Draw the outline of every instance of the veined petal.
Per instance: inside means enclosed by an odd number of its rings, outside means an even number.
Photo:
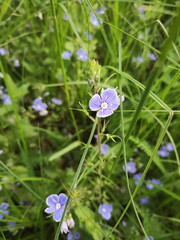
[[[53,215],[53,219],[57,222],[59,222],[61,220],[63,212],[64,209],[62,208],[60,208],[56,210]]]
[[[120,100],[118,96],[114,102],[108,104],[108,107],[109,109],[114,111],[115,110],[119,107],[120,103]]]
[[[68,198],[65,194],[61,193],[60,195],[59,193],[59,203],[62,205],[60,206],[64,206],[66,203],[68,199]]]
[[[102,213],[102,215],[105,220],[109,220],[111,217],[111,213],[109,212],[104,212],[106,213]]]
[[[101,95],[102,101],[102,102],[106,102],[107,104],[115,102],[118,96],[116,91],[113,89],[108,88],[108,89],[102,91]]]
[[[55,206],[59,201],[59,196],[55,194],[54,194],[50,195],[50,196],[46,198],[46,204],[51,207],[51,206]]]
[[[49,213],[51,213],[55,211],[56,209],[56,207],[54,206],[47,208],[44,210],[44,212]]]
[[[109,109],[101,109],[97,112],[97,116],[101,118],[106,117],[107,117],[113,114],[113,111]]]
[[[92,111],[96,111],[100,109],[101,107],[102,100],[101,99],[99,95],[97,94],[96,94],[90,99],[89,103],[89,107]]]

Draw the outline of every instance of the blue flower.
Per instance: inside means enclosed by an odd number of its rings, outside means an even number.
[[[173,144],[169,142],[170,143],[167,143],[166,147],[167,151],[172,152],[170,151],[174,151],[174,149]]]
[[[147,180],[148,183],[146,183],[146,186],[148,189],[150,189],[150,190],[154,188],[154,185],[164,186],[161,183],[159,179],[152,179],[152,180]],[[153,183],[153,184],[150,183]],[[153,184],[154,184],[154,185]]]
[[[135,184],[138,185],[139,181],[142,176],[142,173],[138,173],[134,175],[133,178],[135,180]]]
[[[127,222],[126,221],[122,221],[122,226],[126,227],[127,226]]]
[[[8,105],[12,104],[12,102],[10,96],[7,94],[3,93],[1,97],[3,102],[3,104]]]
[[[76,53],[78,57],[78,60],[80,60],[84,61],[88,59],[88,53],[86,52],[81,48],[79,49],[78,49]]]
[[[98,213],[102,215],[102,216],[105,220],[109,220],[111,217],[111,213],[113,209],[113,206],[111,204],[103,203],[101,204],[100,205],[98,211]]]
[[[53,103],[58,105],[62,105],[62,101],[61,100],[56,98],[52,98],[51,101]]]
[[[106,9],[106,7],[100,7],[100,8],[96,10],[96,14],[101,15],[105,13]]]
[[[166,147],[164,146],[162,146],[158,151],[158,155],[164,158],[170,155],[169,154],[169,153]]]
[[[137,171],[136,167],[134,162],[128,162],[127,161],[126,166],[123,166],[123,170],[133,174]]]
[[[76,240],[80,239],[80,233],[76,232],[74,233],[71,231],[70,231],[67,236],[67,240]]]
[[[97,18],[96,18],[93,14],[90,18],[91,23],[95,26],[99,26],[100,24]]]
[[[3,154],[3,150],[1,148],[0,153],[0,155]]]
[[[143,240],[153,240],[155,239],[151,236],[148,237]]]
[[[14,227],[16,224],[16,222],[10,222],[8,223],[9,225],[9,231],[12,232],[13,232],[14,229],[15,231],[15,227]]]
[[[8,54],[8,50],[3,48],[0,48],[0,55],[3,56],[7,54]]]
[[[119,107],[120,103],[120,99],[118,95],[117,94],[116,90],[108,88],[109,89],[103,90],[102,89],[101,96],[98,94],[96,94],[90,99],[89,104],[89,108],[93,111],[97,111],[97,116],[101,118],[102,117],[107,117],[113,114],[115,110]],[[124,96],[122,96],[122,101],[124,101]]]
[[[60,221],[62,217],[65,206],[68,199],[68,197],[64,194],[63,193],[59,194],[60,195],[53,194],[46,198],[46,203],[49,207],[44,210],[47,213],[53,213],[53,218],[56,222],[60,222]]]
[[[47,108],[47,104],[42,102],[42,100],[39,96],[39,98],[37,98],[33,101],[32,108],[37,111],[42,111],[46,109]]]
[[[140,201],[140,204],[144,205],[149,203],[149,198],[147,197],[142,197],[144,198],[140,198],[139,203]]]
[[[137,62],[140,63],[141,63],[145,60],[144,59],[142,56],[138,56],[137,58]]]
[[[143,6],[139,6],[137,9],[140,13],[144,13],[145,11],[144,7]]]
[[[69,19],[67,14],[64,14],[63,19],[66,21],[70,20]]]
[[[62,58],[66,60],[71,58],[71,57],[73,53],[70,51],[63,51],[62,54]]]
[[[4,202],[0,205],[0,213],[2,213],[4,214],[0,214],[0,219],[3,219],[4,217],[4,215],[8,215],[9,214],[9,210],[7,210],[9,206],[9,204]]]
[[[92,40],[93,38],[92,34],[86,31],[85,33],[84,31],[84,35],[89,39]]]
[[[101,144],[100,146],[100,150],[102,155],[106,155],[107,154],[109,149],[109,145],[105,144]]]
[[[18,59],[15,59],[14,62],[14,67],[20,67],[20,63]]]
[[[155,54],[151,53],[149,53],[148,56],[151,60],[156,61],[157,60],[157,56]]]

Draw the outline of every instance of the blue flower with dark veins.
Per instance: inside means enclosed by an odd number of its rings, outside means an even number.
[[[98,211],[98,213],[102,215],[102,216],[105,220],[109,220],[111,217],[111,213],[113,209],[113,208],[112,204],[103,203],[101,204],[100,205]]]
[[[64,194],[62,193],[58,195],[54,194],[53,194],[46,198],[46,203],[48,206],[49,207],[44,210],[47,213],[53,213],[53,218],[56,222],[60,222],[60,221],[62,217],[65,206],[68,199],[68,197]]]

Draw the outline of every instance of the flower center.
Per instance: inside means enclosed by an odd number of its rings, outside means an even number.
[[[103,109],[107,109],[108,106],[106,102],[103,102],[101,105],[102,110]]]
[[[56,206],[56,210],[60,208],[61,208],[61,204],[59,203],[57,203]]]
[[[102,212],[105,212],[103,213],[107,212],[106,208],[102,208]]]

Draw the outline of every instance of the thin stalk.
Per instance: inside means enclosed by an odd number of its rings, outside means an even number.
[[[121,122],[122,142],[123,154],[125,166],[126,166],[127,162],[126,151],[126,144],[125,140],[124,125],[123,107],[122,98],[121,99],[122,93],[122,79],[119,79],[120,97],[120,108]],[[135,213],[140,226],[141,226],[141,228],[146,237],[147,238],[148,238],[147,234],[143,226],[137,211],[136,208],[130,187],[130,185],[129,181],[127,168],[124,169],[126,170],[125,173],[126,177],[127,187],[130,197],[134,210]],[[122,71],[122,51],[121,42],[119,42],[119,70]]]
[[[96,127],[97,123],[97,116],[96,118],[93,125],[89,138],[83,153],[80,161],[75,175],[70,189],[70,193],[76,189],[78,184],[78,180],[81,173],[82,168],[86,158],[87,153],[91,143]],[[54,240],[58,240],[61,228],[61,226],[63,222],[66,212],[68,209],[71,198],[71,196],[69,196],[69,197],[63,212],[63,215],[60,222],[59,223],[58,228],[57,228]]]
[[[111,235],[117,227],[126,213],[130,206],[132,202],[132,199],[134,199],[144,179],[153,161],[153,159],[156,153],[159,148],[162,141],[164,137],[171,122],[173,116],[172,112],[171,112],[164,127],[164,128],[161,133],[158,140],[151,157],[150,158],[146,166],[141,178],[140,178],[139,182],[134,191],[132,195],[132,197],[129,201],[127,205],[117,222],[113,228],[106,237],[105,240],[108,240]]]
[[[58,57],[59,61],[58,62],[61,68],[62,72],[63,79],[65,90],[67,104],[69,109],[70,115],[72,119],[75,130],[76,131],[78,140],[80,141],[80,137],[78,127],[75,119],[74,114],[71,108],[70,100],[70,96],[68,87],[66,73],[64,63],[62,56],[62,46],[60,37],[59,33],[58,26],[57,18],[55,9],[54,0],[50,0],[50,3],[52,11],[54,24],[55,29],[55,33],[57,46]]]
[[[125,138],[125,142],[127,142],[128,141],[130,136],[134,129],[138,120],[140,114],[147,98],[149,95],[151,89],[156,80],[160,73],[165,60],[168,52],[169,51],[172,44],[172,40],[176,39],[176,37],[177,33],[175,32],[174,33],[174,28],[177,28],[177,32],[180,28],[180,24],[179,26],[177,23],[180,19],[180,10],[174,20],[174,21],[170,30],[170,34],[168,34],[172,37],[167,39],[163,45],[161,50],[161,54],[159,59],[156,63],[153,69],[150,74],[145,90],[141,98],[140,102],[132,119],[126,135]],[[109,176],[110,177],[116,167],[119,160],[121,156],[123,147],[121,145],[119,153],[119,155],[113,165],[110,171]]]

